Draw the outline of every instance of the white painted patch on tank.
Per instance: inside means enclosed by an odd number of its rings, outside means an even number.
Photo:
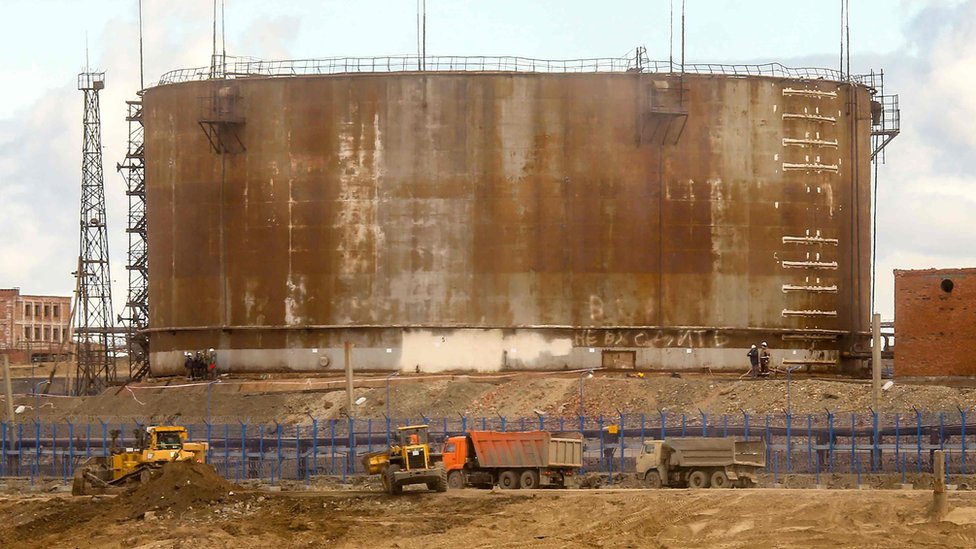
[[[420,330],[409,330],[404,332],[400,366],[401,370],[412,371],[418,367],[428,373],[455,370],[498,371],[507,368],[516,369],[531,368],[536,361],[556,357],[568,357],[573,350],[571,338],[558,338],[549,340],[538,334],[520,332],[506,336],[501,329],[459,329],[451,332]]]
[[[284,320],[286,325],[294,326],[303,324],[305,321],[301,313],[302,311],[306,293],[306,283],[304,275],[295,275],[289,272],[289,277],[287,283],[287,295],[285,299],[285,316]]]

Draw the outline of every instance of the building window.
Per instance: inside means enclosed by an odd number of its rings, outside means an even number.
[[[25,304],[24,311],[24,315],[25,319],[29,318],[31,316],[32,308],[31,304]]]
[[[45,326],[44,329],[44,341],[51,341],[51,327],[49,326]]]
[[[35,327],[34,330],[34,340],[41,340],[41,328],[39,327]]]
[[[50,305],[45,304],[44,307],[44,317],[46,318],[50,318],[51,314]]]
[[[31,328],[29,327],[25,327],[24,330],[24,339],[26,340],[30,340],[31,338]]]
[[[52,306],[53,316],[55,318],[60,318],[60,306],[56,304]]]
[[[35,304],[34,309],[34,316],[37,317],[41,317],[41,313],[42,309],[40,304]]]

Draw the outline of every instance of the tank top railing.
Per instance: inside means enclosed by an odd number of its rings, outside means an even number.
[[[488,72],[549,73],[642,73],[742,76],[759,76],[816,80],[866,82],[864,75],[845,75],[838,70],[823,68],[791,68],[778,63],[754,64],[725,64],[703,63],[680,65],[674,62],[649,60],[642,54],[629,57],[553,60],[508,56],[428,56],[424,58],[412,55],[373,57],[339,57],[292,60],[264,60],[248,57],[217,56],[212,66],[174,70],[164,74],[157,85],[206,80],[258,77],[285,77],[327,75],[415,72]]]

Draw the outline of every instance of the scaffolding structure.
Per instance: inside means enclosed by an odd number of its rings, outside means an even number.
[[[94,394],[115,381],[113,310],[111,296],[111,283],[102,161],[99,91],[105,87],[105,72],[85,72],[78,75],[78,89],[84,92],[79,266],[76,275],[78,279],[78,302],[76,306],[75,334],[77,346],[74,393],[78,395]]]
[[[129,365],[129,379],[136,382],[149,374],[149,339],[144,331],[149,325],[147,233],[145,179],[144,133],[142,102],[141,98],[127,102],[128,143],[125,159],[117,165],[117,171],[121,173],[126,183],[126,194],[128,198],[128,261],[126,267],[128,274],[128,293],[123,316],[118,319],[125,327],[125,339]]]

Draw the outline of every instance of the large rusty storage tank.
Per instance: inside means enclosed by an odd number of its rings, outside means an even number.
[[[555,369],[610,366],[644,369],[745,369],[748,345],[768,341],[775,363],[834,367],[859,340],[869,325],[871,89],[841,79],[713,74],[664,74],[638,70],[575,72],[454,71],[343,73],[339,74],[210,78],[171,77],[143,95],[148,207],[152,370],[157,374],[180,372],[183,351],[217,347],[222,368],[239,371],[341,369],[343,341],[354,343],[357,368],[443,370]]]

